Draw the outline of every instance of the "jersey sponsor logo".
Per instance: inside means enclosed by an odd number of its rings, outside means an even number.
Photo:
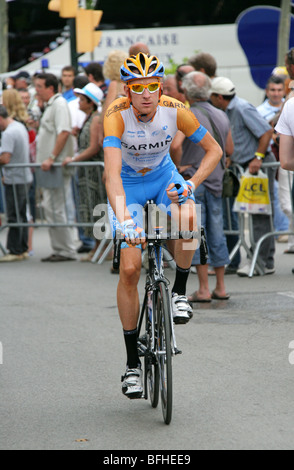
[[[120,103],[115,105],[110,108],[108,108],[106,115],[106,117],[108,117],[112,114],[116,112],[119,112],[125,109],[128,109],[129,106],[127,102],[122,102]]]
[[[176,101],[176,102],[165,100],[162,101],[163,106],[167,107],[176,108],[184,109],[186,108],[184,104],[180,102]]]
[[[136,172],[142,174],[142,176],[145,176],[145,174],[153,170],[149,168],[144,168]]]
[[[133,131],[128,130],[127,132],[128,136],[128,138],[135,138],[136,137],[136,133]]]
[[[163,141],[152,143],[151,142],[147,143],[143,143],[136,146],[137,145],[128,145],[128,143],[122,141],[121,143],[122,147],[127,148],[125,149],[136,151],[145,150],[149,150],[162,148],[169,145],[172,141],[172,138],[169,134]]]

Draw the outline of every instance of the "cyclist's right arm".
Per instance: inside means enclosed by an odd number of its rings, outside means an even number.
[[[126,197],[121,177],[122,163],[121,140],[121,136],[124,129],[124,125],[119,113],[111,112],[111,108],[109,113],[107,110],[104,122],[104,131],[105,135],[104,144],[104,172],[106,189],[109,202],[115,214],[117,219],[121,226],[127,242],[132,241],[132,244],[139,244],[139,238],[140,228],[134,223],[126,204]]]
[[[143,230],[135,224],[130,214],[126,205],[126,197],[122,182],[121,176],[122,158],[120,149],[112,147],[105,147],[104,152],[105,184],[109,202],[121,226],[122,231],[125,237],[126,242],[134,246],[139,244],[145,240],[145,236]]]
[[[104,150],[104,168],[105,182],[108,199],[111,206],[119,222],[122,223],[126,218],[130,218],[126,205],[126,198],[125,193],[122,182],[121,175],[122,159],[121,154],[121,150],[117,148],[111,147],[105,147]]]
[[[119,222],[121,223],[125,220],[131,218],[126,206],[126,198],[121,177],[122,162],[121,141],[121,137],[124,131],[124,123],[115,100],[106,111],[103,123],[104,125],[104,140],[103,144],[104,152],[104,172],[106,189],[109,202]]]

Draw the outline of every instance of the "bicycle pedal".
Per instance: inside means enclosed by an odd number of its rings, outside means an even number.
[[[182,350],[180,350],[176,348],[175,351],[175,355],[182,354]]]

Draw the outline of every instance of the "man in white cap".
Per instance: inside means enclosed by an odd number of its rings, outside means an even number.
[[[232,126],[232,135],[234,143],[234,151],[231,157],[231,161],[243,167],[244,170],[248,168],[251,174],[256,174],[260,169],[263,162],[275,162],[275,158],[273,154],[267,151],[272,134],[272,128],[262,116],[258,112],[255,107],[245,100],[237,96],[234,83],[228,78],[224,77],[218,77],[212,80],[212,88],[211,101],[213,105],[225,111],[229,118]],[[263,269],[265,274],[272,274],[275,272],[274,265],[275,243],[273,236],[265,240],[260,249],[259,262]],[[256,242],[265,234],[272,231],[271,224],[271,219],[269,215],[257,214],[252,216],[254,238]],[[269,169],[268,175],[271,198],[273,202],[273,191],[275,172]],[[250,264],[247,264],[236,272],[240,276],[248,276],[250,272]],[[236,214],[232,212],[231,216],[236,222]]]

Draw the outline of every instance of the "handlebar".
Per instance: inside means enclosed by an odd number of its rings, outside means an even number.
[[[198,239],[200,242],[200,261],[203,266],[207,263],[208,256],[208,252],[205,234],[203,226],[201,228],[200,235],[198,231],[184,231],[164,234],[156,230],[153,234],[145,234],[144,238],[148,242],[163,242],[171,240],[180,239],[188,240],[189,239]],[[116,230],[114,241],[114,245],[113,266],[114,269],[119,269],[120,259],[120,254],[121,244],[124,240],[124,235],[120,230]]]

